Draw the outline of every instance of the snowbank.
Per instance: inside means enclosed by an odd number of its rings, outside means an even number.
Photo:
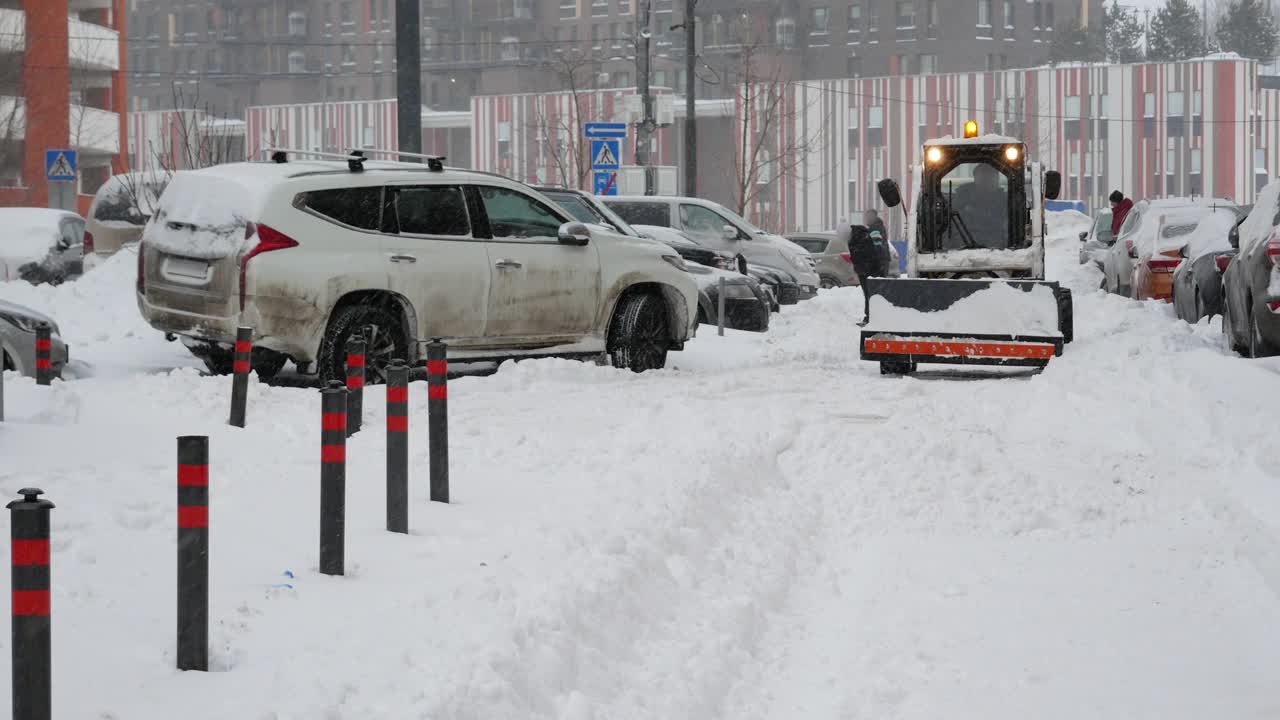
[[[892,305],[882,296],[871,296],[869,331],[928,333],[957,333],[1044,336],[1059,337],[1057,303],[1051,287],[1046,285],[1035,286],[1029,292],[1018,289],[1009,284],[997,282],[958,301],[944,310],[925,312],[910,308]]]

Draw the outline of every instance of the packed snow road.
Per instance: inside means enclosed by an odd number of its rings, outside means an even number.
[[[202,377],[136,319],[126,257],[57,290],[0,286],[0,296],[55,313],[72,347],[74,379],[47,389],[9,375],[0,444],[0,491],[38,484],[53,501],[55,715],[70,718],[564,718],[568,719],[1001,718],[1259,718],[1280,716],[1273,670],[1280,657],[1280,511],[1272,438],[1278,377],[1270,366],[1225,355],[1217,324],[1180,324],[1168,306],[1136,303],[1095,292],[1098,276],[1074,264],[1076,220],[1058,217],[1049,271],[1076,289],[1076,341],[1043,374],[959,382],[949,369],[917,378],[887,378],[856,358],[859,291],[837,290],[784,312],[768,335],[704,333],[664,371],[639,376],[572,361],[526,362],[450,384],[453,505],[426,502],[425,391],[414,384],[411,536],[384,533],[382,402],[366,400],[365,428],[349,444],[347,577],[318,575],[318,396],[314,390],[252,385],[247,430],[226,427],[228,379]],[[174,439],[186,432],[211,435],[213,671],[207,674],[174,671]]]

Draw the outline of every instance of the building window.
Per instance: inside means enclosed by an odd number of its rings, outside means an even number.
[[[618,14],[623,15],[631,14],[632,11],[631,0],[617,0],[617,10]]]
[[[776,43],[783,48],[791,48],[795,46],[796,24],[794,19],[784,17],[777,20],[775,24],[775,29]]]
[[[306,57],[304,52],[300,50],[293,50],[288,55],[288,72],[291,74],[301,74],[306,72]]]
[[[919,73],[923,75],[933,74],[937,72],[937,54],[921,54],[919,57]]]
[[[1014,0],[1003,0],[1004,20],[1004,28],[1011,30],[1015,28],[1015,7]]]
[[[861,57],[855,56],[851,56],[847,58],[846,65],[846,73],[848,78],[857,78],[862,76],[862,61]]]
[[[987,28],[991,27],[991,0],[977,0],[977,26]]]
[[[352,4],[349,0],[344,0],[340,5],[340,20],[344,31],[351,30],[354,26],[354,20]]]
[[[306,14],[300,11],[294,11],[289,13],[288,18],[289,36],[300,37],[306,36],[307,32]]]
[[[1038,0],[1034,0],[1033,4],[1034,14],[1034,21],[1033,30],[1040,30],[1043,25],[1043,10],[1042,3]]]
[[[1190,150],[1189,162],[1190,166],[1189,174],[1196,176],[1201,175],[1202,167],[1202,150],[1198,148],[1194,148]]]
[[[519,59],[520,55],[520,42],[518,38],[513,36],[504,36],[501,41],[501,45],[500,56],[503,61],[514,61]]]
[[[1068,96],[1064,98],[1063,125],[1063,132],[1066,139],[1071,140],[1080,138],[1081,123],[1080,119],[1082,115],[1082,105],[1080,96]]]
[[[1144,93],[1144,137],[1151,137],[1154,135],[1155,123],[1155,97],[1154,93]]]
[[[347,42],[342,45],[342,64],[345,66],[354,66],[356,63],[356,54],[355,47]]]
[[[827,34],[829,26],[829,7],[814,7],[811,11],[811,32],[815,34]]]
[[[1049,31],[1053,30],[1055,24],[1054,11],[1054,2],[1047,2],[1045,5],[1045,29]]]
[[[1196,136],[1203,136],[1202,98],[1201,90],[1193,91],[1192,100],[1192,122],[1193,126],[1192,133]]]
[[[1179,91],[1171,91],[1167,93],[1166,104],[1166,116],[1183,116],[1185,111],[1185,96],[1183,92]]]
[[[559,17],[562,19],[568,19],[577,18],[579,10],[578,0],[560,0],[559,11]]]
[[[868,129],[883,129],[883,106],[872,106],[868,108]]]
[[[879,22],[879,9],[876,2],[871,2],[867,8],[868,12],[867,30],[869,35],[868,42],[878,42]]]
[[[894,55],[894,63],[896,66],[896,75],[908,75],[912,74],[911,69],[911,55],[902,54]]]
[[[914,29],[915,25],[915,0],[898,0],[897,5],[897,23],[896,27],[900,29]]]
[[[937,39],[939,21],[937,0],[928,0],[926,7],[926,30],[928,39]]]
[[[593,17],[607,17],[609,13],[608,0],[592,0],[591,9],[591,13]]]
[[[856,42],[862,31],[862,9],[861,2],[853,2],[848,9],[848,26],[847,30],[850,42]]]

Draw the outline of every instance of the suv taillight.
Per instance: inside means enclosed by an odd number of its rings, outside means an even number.
[[[245,230],[246,240],[256,235],[259,241],[241,258],[239,275],[240,287],[239,291],[240,309],[243,313],[245,308],[247,287],[246,274],[250,260],[263,253],[290,248],[298,246],[298,242],[268,226],[260,224],[248,223]]]
[[[86,231],[83,238],[83,255],[88,255],[94,252],[95,241],[92,232]]]
[[[1266,251],[1266,255],[1269,262],[1274,266],[1278,264],[1277,260],[1280,259],[1280,237],[1276,237],[1274,234],[1267,240]]]
[[[1215,263],[1220,273],[1225,273],[1230,264],[1232,257],[1228,255],[1220,255],[1215,258]]]
[[[1147,262],[1150,271],[1154,273],[1171,273],[1175,271],[1181,262],[1181,259],[1155,258],[1151,258]]]
[[[144,244],[140,241],[137,246],[137,265],[136,288],[137,294],[146,295],[145,273]]]
[[[847,263],[852,264],[852,260],[851,253],[845,252],[847,253],[840,253],[841,259]]]

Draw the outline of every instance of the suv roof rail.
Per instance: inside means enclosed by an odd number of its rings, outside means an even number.
[[[347,160],[352,171],[359,172],[356,165],[364,161],[366,153],[387,156],[395,158],[402,156],[426,160],[426,168],[433,172],[441,172],[446,169],[444,165],[445,156],[433,155],[378,148],[371,148],[353,149],[346,154],[342,154],[300,149],[272,147],[264,150],[273,162],[280,163],[286,163],[288,154],[326,159]]]

